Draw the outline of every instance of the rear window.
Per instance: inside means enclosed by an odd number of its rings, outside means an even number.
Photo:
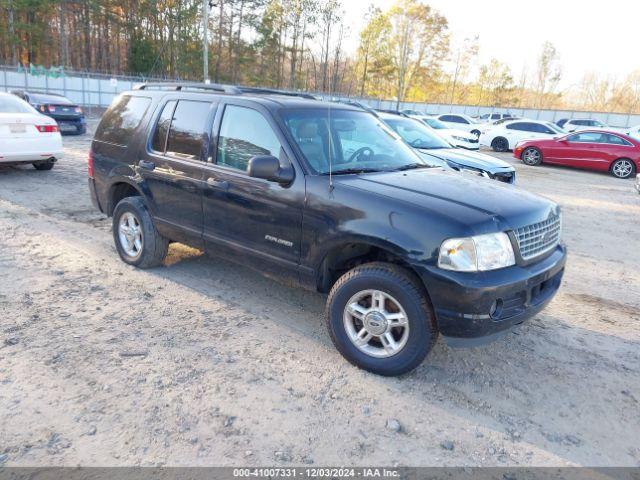
[[[151,98],[125,95],[116,100],[104,115],[95,135],[96,140],[117,145],[126,146],[141,122],[151,102]]]
[[[24,101],[13,95],[7,94],[2,94],[0,97],[0,113],[35,113],[35,111],[29,104]]]

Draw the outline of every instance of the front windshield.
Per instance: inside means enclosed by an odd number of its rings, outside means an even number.
[[[445,129],[449,128],[445,125],[439,120],[435,118],[422,118],[422,121],[432,128],[438,130]]]
[[[402,139],[373,115],[365,112],[339,109],[314,108],[312,109],[295,109],[283,111],[282,116],[286,126],[311,167],[319,174],[328,174],[330,170],[335,174],[395,170],[410,167],[430,166],[405,144]]]
[[[568,133],[566,131],[559,127],[555,124],[551,122],[546,122],[545,124],[552,130],[557,133],[562,134]]]
[[[452,146],[432,131],[427,127],[417,121],[403,118],[385,120],[385,123],[389,126],[408,144],[413,148],[424,149],[433,149],[452,148]]]
[[[35,111],[30,105],[21,99],[13,95],[9,94],[0,95],[0,113],[34,113]]]

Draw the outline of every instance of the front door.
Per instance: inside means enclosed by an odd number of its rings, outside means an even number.
[[[283,166],[290,164],[293,157],[277,125],[266,110],[260,110],[237,99],[237,104],[230,100],[216,115],[214,130],[217,134],[217,141],[210,154],[212,159],[205,174],[207,187],[204,194],[204,236],[207,248],[213,251],[224,250],[245,257],[247,262],[263,270],[296,280],[298,276],[305,183],[304,176],[298,165],[292,164],[297,176],[291,185],[284,185],[247,176],[247,167],[250,159],[257,155],[271,155],[279,158]]]
[[[212,101],[179,100],[168,100],[163,107],[153,131],[150,144],[143,152],[137,163],[137,171],[143,178],[156,226],[161,233],[172,240],[185,242],[194,245],[201,245],[203,223],[202,198],[205,185],[203,178],[203,169],[214,107]]]

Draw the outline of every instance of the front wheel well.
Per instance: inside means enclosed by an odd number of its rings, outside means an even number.
[[[116,206],[123,199],[129,197],[140,196],[140,192],[134,187],[131,184],[122,182],[112,185],[109,191],[108,203],[107,212],[106,212],[108,216],[112,216]]]
[[[381,262],[388,263],[400,266],[404,268],[418,279],[420,284],[422,284],[420,278],[410,264],[396,254],[386,249],[376,246],[364,243],[360,243],[354,242],[335,248],[326,255],[320,267],[317,280],[317,288],[319,292],[325,293],[329,292],[334,284],[343,274],[359,265],[372,262]]]

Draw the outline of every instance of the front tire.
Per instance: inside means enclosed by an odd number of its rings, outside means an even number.
[[[401,375],[414,369],[422,362],[435,343],[438,334],[435,320],[428,297],[419,281],[410,272],[396,265],[377,262],[360,265],[345,274],[334,284],[327,301],[326,316],[329,333],[336,348],[348,361],[358,367],[376,374],[387,376]]]
[[[144,203],[140,197],[127,197],[120,201],[115,208],[113,218],[113,234],[116,248],[121,258],[125,263],[141,268],[152,268],[162,264],[167,254],[169,241],[158,232]]]
[[[497,137],[492,141],[491,146],[495,152],[501,152],[499,153],[507,152],[509,149],[509,143],[507,139],[503,137]]]
[[[522,153],[521,158],[523,162],[527,165],[532,166],[539,166],[542,162],[542,154],[540,150],[534,147],[527,147]]]
[[[626,179],[630,177],[634,174],[636,169],[635,165],[632,160],[626,159],[618,159],[611,164],[610,171],[615,177],[622,179]]]

